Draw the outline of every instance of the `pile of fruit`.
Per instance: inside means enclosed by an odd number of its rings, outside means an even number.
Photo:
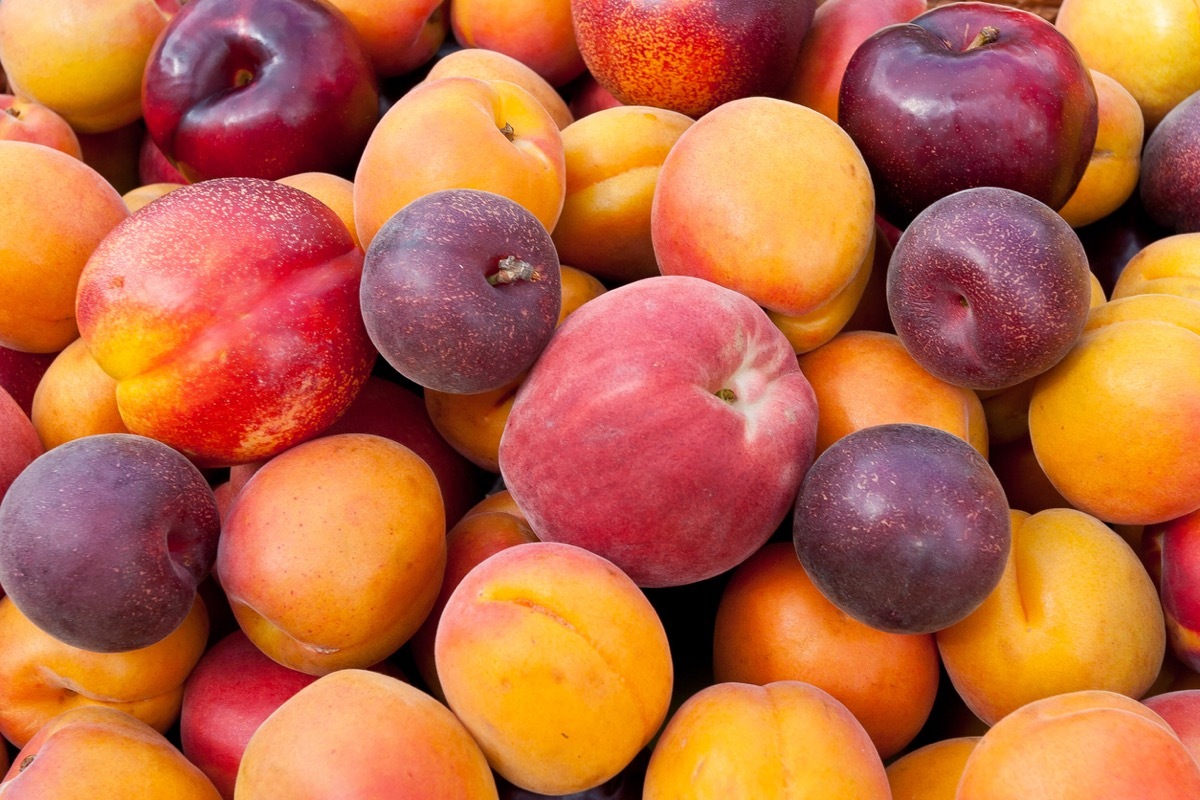
[[[996,797],[1200,799],[1200,14],[1195,0],[1062,0],[1062,4],[846,0],[0,0],[0,476],[0,799],[750,798],[990,800]]]

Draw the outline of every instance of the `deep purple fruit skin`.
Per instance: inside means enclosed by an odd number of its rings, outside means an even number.
[[[219,177],[254,177],[272,180],[312,170],[350,175],[380,114],[378,82],[351,22],[340,11],[320,0],[195,0],[184,4],[159,37],[149,57],[143,79],[142,102],[144,120],[152,140],[190,182]]]
[[[1090,308],[1090,270],[1087,255],[1076,233],[1057,213],[1035,199],[1008,189],[982,187],[963,191],[937,201],[917,217],[900,237],[889,264],[886,285],[888,308],[896,332],[910,354],[926,370],[945,381],[977,390],[1000,390],[1043,373],[1066,355],[1083,330]]]
[[[820,455],[808,472],[798,494],[793,522],[793,539],[797,555],[819,590],[841,610],[862,623],[887,632],[918,634],[938,631],[961,620],[978,607],[1000,581],[1011,544],[1009,509],[1002,487],[984,458],[962,439],[932,427],[906,423],[868,427],[844,436]]]
[[[838,121],[861,150],[876,186],[878,213],[901,229],[932,202],[951,193],[976,186],[1003,186],[1031,195],[1057,210],[1067,202],[1090,160],[1098,127],[1097,99],[1091,76],[1073,46],[1053,25],[1034,14],[994,3],[962,2],[935,8],[904,24],[888,26],[868,38],[849,60],[840,89]],[[968,50],[968,46],[987,25],[998,29],[998,39]]]
[[[428,194],[406,205],[385,223],[367,249],[360,292],[362,312],[370,338],[386,361],[405,377],[423,387],[447,393],[477,393],[496,389],[518,378],[533,364],[555,330],[561,306],[561,273],[557,252],[544,226],[531,213],[510,199],[492,193],[467,189],[449,189]],[[528,265],[530,275],[494,285],[488,280],[509,257]]]
[[[0,582],[19,609],[40,629],[69,645],[95,652],[121,652],[148,646],[166,637],[185,619],[195,600],[197,585],[208,575],[215,560],[220,524],[214,495],[198,469],[178,452],[154,440],[130,434],[102,434],[76,439],[46,452],[21,473],[0,505]]]
[[[1187,98],[1168,113],[1150,135],[1143,152],[1139,191],[1144,207],[1154,222],[1178,234],[1200,231],[1200,91]]]

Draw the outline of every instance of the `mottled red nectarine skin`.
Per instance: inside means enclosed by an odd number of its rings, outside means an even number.
[[[1200,670],[1200,510],[1161,524],[1148,526],[1145,531],[1145,536],[1158,539],[1160,551],[1160,595],[1167,626],[1168,640],[1174,654],[1193,670]]]

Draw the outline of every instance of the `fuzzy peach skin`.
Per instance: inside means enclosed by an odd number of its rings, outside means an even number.
[[[647,769],[643,799],[687,798],[691,800],[730,800],[734,798],[785,798],[789,800],[891,800],[883,763],[862,726],[843,705],[822,690],[801,681],[778,681],[761,687],[738,683],[717,683],[694,694],[675,712],[656,744]]]
[[[90,435],[106,433],[129,433],[121,418],[116,399],[116,381],[99,366],[91,355],[82,339],[77,339],[60,352],[39,383],[34,395],[31,419],[46,449],[50,449],[71,440]]]
[[[142,73],[156,38],[181,5],[180,0],[104,0],[82,3],[71,0],[5,0],[0,7],[0,59],[13,94],[21,94],[56,111],[78,132],[93,133],[116,129],[141,118]]]
[[[568,794],[596,787],[620,772],[657,733],[667,714],[673,679],[671,654],[663,625],[644,594],[608,560],[573,545],[537,542],[501,550],[467,573],[445,605],[435,639],[435,664],[447,703],[479,743],[494,770],[516,786],[542,794]]]
[[[147,647],[119,653],[95,653],[64,644],[39,629],[22,614],[8,597],[0,598],[0,636],[6,645],[0,649],[0,732],[9,741],[22,748],[50,719],[74,707],[102,705],[123,711],[164,734],[178,720],[185,681],[206,648],[210,617],[199,597],[181,625],[161,641]]]
[[[1038,378],[1030,404],[1029,425],[1034,452],[1050,480],[1072,505],[1109,523],[1143,525],[1166,521],[1200,508],[1200,462],[1194,456],[1200,405],[1200,301],[1167,294],[1144,294],[1113,300],[1093,310],[1077,343],[1061,362]]]
[[[1134,96],[1141,108],[1148,131],[1153,129],[1173,107],[1200,88],[1200,6],[1192,0],[1142,0],[1132,3],[1122,0],[1062,0],[1055,24],[1077,49],[1086,66],[1112,77]]]
[[[867,256],[875,233],[873,188],[865,162],[850,137],[823,114],[790,102],[762,97],[733,100],[707,114],[682,134],[661,167],[652,205],[651,226],[653,244],[662,274],[699,276],[738,291],[772,312],[800,316],[822,306],[851,283]]]
[[[0,94],[0,140],[14,140],[46,145],[81,160],[83,156],[79,140],[75,132],[61,116],[39,103],[9,94]]]
[[[323,800],[336,797],[346,800],[453,798],[460,800],[493,800],[498,797],[494,778],[478,745],[456,717],[432,697],[397,679],[369,671],[348,668],[320,678],[285,701],[254,733],[244,751],[235,785],[235,800]]]
[[[585,68],[573,25],[571,0],[455,0],[450,5],[450,21],[454,37],[464,48],[479,48],[502,52],[525,64],[553,86],[562,86],[582,74]]]
[[[353,183],[348,179],[328,173],[318,172],[307,172],[281,178],[277,182],[304,191],[322,202],[337,214],[345,225],[355,245],[361,247],[353,217]]]
[[[837,122],[839,91],[846,66],[858,46],[876,31],[890,24],[906,22],[927,9],[927,0],[829,0],[818,5],[811,27],[801,43],[799,59],[789,84],[781,97],[817,110]]]
[[[524,63],[500,51],[475,48],[465,48],[450,53],[438,59],[426,75],[426,82],[449,76],[471,77],[486,80],[505,80],[520,86],[536,98],[555,121],[560,129],[564,129],[575,120],[566,102],[556,89],[535,71]]]
[[[1057,211],[1073,228],[1087,225],[1111,214],[1127,200],[1138,186],[1145,124],[1140,107],[1131,93],[1113,78],[1092,68],[1091,73],[1097,96],[1099,124],[1093,152],[1083,176],[1065,205]]]
[[[886,772],[894,800],[956,800],[957,787],[967,759],[981,737],[966,736],[937,741],[907,753],[887,766]]]
[[[1024,704],[1053,695],[1084,690],[1105,690],[1139,698],[1151,687],[1162,665],[1166,644],[1163,614],[1154,585],[1130,545],[1097,519],[1073,509],[1050,509],[1034,514],[1012,511],[1012,545],[1000,583],[979,608],[964,620],[935,634],[946,671],[961,698],[984,723],[992,724]]]
[[[967,760],[955,800],[1010,800],[1014,798],[1060,798],[1064,800],[1149,800],[1193,800],[1200,795],[1200,767],[1164,720],[1141,703],[1119,694],[1103,691],[1082,691],[1057,695],[1022,706],[986,731]]]
[[[567,187],[563,212],[552,234],[561,259],[601,278],[620,283],[659,274],[651,237],[651,208],[658,176],[669,151],[694,121],[680,113],[646,106],[620,106],[593,113],[564,129],[562,134],[566,165]]]
[[[78,336],[75,314],[75,295],[83,266],[102,239],[130,214],[117,192],[101,175],[80,160],[51,148],[26,142],[0,141],[0,174],[5,176],[5,190],[0,193],[0,266],[0,346],[30,352],[57,353]]]
[[[884,633],[854,620],[836,608],[813,585],[789,542],[768,544],[736,569],[722,594],[716,615],[713,648],[713,678],[718,682],[736,682],[763,685],[782,680],[800,680],[824,690],[846,706],[870,736],[883,759],[895,755],[915,737],[930,714],[938,688],[940,663],[933,636]]]
[[[989,443],[984,408],[975,392],[945,382],[933,376],[909,355],[896,335],[873,331],[853,331],[839,334],[827,343],[798,357],[798,362],[816,394],[819,409],[816,446],[818,455],[844,435],[871,425],[901,422],[919,423],[939,428],[962,438],[986,457]]]
[[[388,439],[368,434],[342,434],[318,438],[297,446],[267,462],[240,490],[224,522],[215,568],[240,626],[263,652],[286,667],[318,676],[339,669],[373,666],[409,640],[431,609],[442,580],[446,560],[445,514],[436,477],[428,465],[411,450]]]
[[[1152,242],[1139,251],[1129,260],[1117,279],[1112,294],[1114,300],[1137,294],[1165,293],[1178,295],[1200,301],[1200,233],[1185,233],[1167,236]]]
[[[362,246],[367,248],[378,230],[396,211],[417,198],[440,189],[461,188],[495,192],[523,205],[551,231],[561,214],[565,192],[565,166],[560,132],[552,117],[532,95],[512,83],[465,77],[449,77],[423,83],[408,92],[385,113],[374,129],[363,152],[354,179],[354,219]]]
[[[89,706],[69,710],[49,721],[17,755],[0,785],[0,797],[4,800],[94,800],[98,798],[137,798],[141,800],[221,800],[221,796],[209,780],[163,735],[130,715],[113,708]]]
[[[448,23],[445,0],[329,0],[330,4],[342,11],[356,30],[378,76],[389,77],[404,75],[423,65],[433,57],[445,39],[448,31]]]
[[[476,465],[495,473],[499,472],[498,450],[503,431],[517,391],[525,377],[521,377],[493,391],[471,394],[453,394],[427,389],[423,392],[426,408],[434,425],[451,446]],[[603,294],[607,290],[599,280],[584,271],[564,264],[560,266],[562,300],[558,319],[559,325],[571,313],[586,302]]]

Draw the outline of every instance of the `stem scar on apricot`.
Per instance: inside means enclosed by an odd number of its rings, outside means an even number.
[[[18,767],[19,772],[24,770],[33,763],[32,762],[36,759],[36,754],[31,754],[22,759]]]
[[[515,130],[510,123],[506,122],[500,130],[510,142],[515,141]]]

